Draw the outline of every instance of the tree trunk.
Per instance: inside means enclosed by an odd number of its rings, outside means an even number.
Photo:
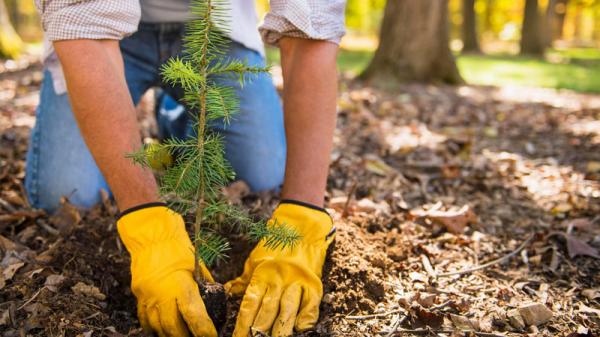
[[[402,82],[441,82],[451,84],[464,83],[456,66],[455,60],[449,48],[448,17],[447,0],[389,0],[386,5],[381,29],[379,46],[367,69],[361,74],[361,78],[379,86],[392,87]]]
[[[494,0],[486,0],[486,9],[484,17],[484,23],[483,21],[484,26],[484,30],[485,32],[492,31],[492,16],[495,9],[494,2]]]
[[[548,31],[546,35],[547,39],[547,46],[551,46],[553,41],[557,40],[562,38],[563,34],[564,25],[568,0],[549,0],[547,9],[546,14],[546,24]]]
[[[583,30],[584,30],[582,26],[583,24],[583,8],[581,4],[580,3],[576,3],[575,10],[574,22],[574,26],[573,37],[576,43],[580,43],[583,39]]]
[[[544,52],[546,39],[544,37],[542,26],[543,22],[540,15],[538,5],[538,0],[526,0],[525,4],[523,24],[522,27],[522,35],[520,44],[521,50],[521,54],[541,56]]]
[[[22,48],[22,41],[18,35],[15,31],[10,21],[8,12],[4,2],[4,0],[0,0],[0,57],[6,57],[13,58],[17,56],[20,52]]]
[[[555,40],[563,38],[564,34],[564,25],[567,12],[568,0],[556,0],[555,11],[555,21],[553,25],[553,35],[554,33],[553,39]]]
[[[481,52],[478,40],[477,27],[477,21],[475,9],[475,0],[463,0],[462,5],[463,20],[462,25],[462,33],[463,47],[462,51],[469,53],[477,53]]]
[[[553,44],[555,34],[554,29],[554,20],[556,16],[555,12],[557,0],[549,0],[547,5],[545,17],[544,18],[547,29],[544,35],[545,42],[545,47],[551,48]]]

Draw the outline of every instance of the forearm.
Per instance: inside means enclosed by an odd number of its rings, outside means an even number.
[[[75,117],[84,140],[108,183],[120,209],[123,210],[141,204],[158,200],[157,186],[151,171],[133,164],[131,160],[126,158],[126,154],[138,150],[141,146],[139,129],[137,123],[135,111],[125,80],[122,59],[117,40],[66,40],[54,42],[54,47],[61,63],[66,81],[70,100]]]
[[[323,205],[333,140],[336,118],[337,76],[336,65],[337,45],[329,42],[294,38],[282,38],[280,42],[284,88],[283,94],[287,148],[286,172],[282,194],[282,198],[299,200],[319,206]]]

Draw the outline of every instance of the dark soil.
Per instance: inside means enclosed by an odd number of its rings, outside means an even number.
[[[464,336],[466,330],[502,336],[591,336],[600,334],[600,97],[553,90],[513,88],[406,86],[398,93],[385,93],[342,79],[339,120],[327,193],[329,209],[338,228],[335,246],[329,257],[323,279],[325,292],[318,326],[300,336],[354,336],[403,335]],[[135,315],[135,301],[129,288],[129,258],[115,231],[115,207],[109,200],[84,213],[66,203],[56,216],[29,208],[23,190],[24,160],[39,89],[39,66],[24,64],[21,70],[0,74],[0,264],[0,336],[138,336],[142,333]],[[232,234],[233,247],[229,259],[212,268],[219,283],[239,275],[251,245]],[[548,320],[520,326],[511,320],[511,312],[531,303],[541,304],[552,314]],[[267,217],[278,202],[275,193],[240,195],[241,201],[254,215]],[[512,257],[478,271],[444,275],[495,260],[516,250],[525,241],[525,248]],[[225,336],[230,334],[240,299],[229,299]],[[146,104],[139,114],[146,136],[154,133]]]
[[[221,283],[203,282],[199,282],[199,288],[202,299],[206,307],[206,309],[218,332],[223,329],[227,319],[227,298],[224,287]]]

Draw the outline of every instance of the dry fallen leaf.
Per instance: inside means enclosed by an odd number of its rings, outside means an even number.
[[[559,232],[550,232],[549,237],[555,236],[559,236],[563,237],[566,241],[568,254],[571,259],[577,256],[587,256],[596,258],[600,259],[600,255],[597,249],[596,249],[585,242],[571,235],[565,233]]]
[[[593,289],[584,289],[581,293],[581,295],[585,297],[589,300],[594,300],[598,298],[600,298],[600,288],[597,288]]]
[[[432,221],[444,226],[450,233],[457,234],[462,234],[467,224],[473,224],[477,222],[477,217],[468,205],[465,205],[458,210],[441,211],[437,209],[427,210],[411,210],[410,215],[415,218],[419,218],[424,217],[429,219]]]
[[[512,309],[507,312],[507,317],[510,325],[516,329],[520,330],[525,328],[525,322],[518,309]]]
[[[81,220],[81,216],[78,209],[63,198],[62,202],[62,206],[50,217],[49,222],[53,225],[64,235],[68,234],[79,224]]]
[[[2,273],[0,276],[0,289],[4,288],[6,281],[8,281],[12,279],[14,275],[19,269],[25,265],[25,263],[23,262],[17,262],[9,265],[5,268],[2,269]]]
[[[420,307],[418,307],[413,309],[413,313],[412,314],[415,320],[415,327],[426,326],[436,329],[442,326],[444,319],[444,315],[431,311],[425,309]]]
[[[537,326],[545,323],[550,320],[553,316],[553,312],[549,309],[543,304],[539,303],[530,303],[519,307],[519,313],[527,325],[532,325]]]
[[[450,318],[454,326],[459,329],[464,330],[479,330],[477,326],[476,327],[476,322],[471,321],[470,319],[464,316],[457,315],[453,314],[450,314]]]
[[[45,283],[46,288],[53,292],[56,292],[61,285],[62,285],[66,278],[65,276],[56,274],[52,274],[47,277]]]
[[[562,226],[566,228],[566,233],[570,233],[575,229],[584,231],[588,231],[591,229],[592,225],[592,221],[586,218],[578,218],[574,219],[566,220],[562,223]]]

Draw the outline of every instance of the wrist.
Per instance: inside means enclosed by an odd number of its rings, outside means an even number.
[[[301,235],[304,242],[311,243],[321,242],[332,237],[335,232],[335,228],[333,224],[333,220],[326,210],[321,207],[301,201],[292,199],[283,199],[274,212],[272,218],[275,223],[290,227],[295,230]]]
[[[322,207],[318,206],[318,205],[303,201],[294,199],[282,199],[279,203],[279,205],[286,204],[290,204],[300,206],[314,210],[322,212],[328,215],[330,214]]]
[[[163,203],[148,203],[134,207],[122,212],[117,222],[117,229],[120,237],[124,245],[132,255],[149,247],[168,242],[175,242],[179,245],[191,245],[191,241],[185,229],[185,224],[181,215],[170,209]]]
[[[121,219],[123,217],[131,213],[145,209],[155,207],[168,207],[166,203],[157,201],[151,201],[153,202],[148,202],[136,205],[128,208],[123,211],[120,212],[117,217],[117,221]]]

